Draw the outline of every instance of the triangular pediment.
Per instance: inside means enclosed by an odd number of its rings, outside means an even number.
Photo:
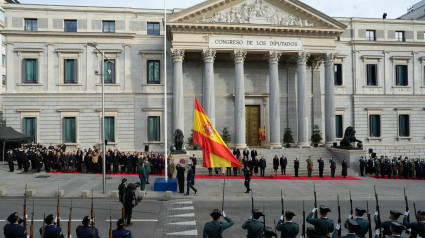
[[[346,26],[332,18],[297,0],[209,0],[182,11],[170,17],[166,22],[172,25],[180,23],[185,24],[191,23],[196,24],[224,24],[245,26],[248,25],[259,25],[275,27],[292,28],[324,29],[342,31],[346,28]]]

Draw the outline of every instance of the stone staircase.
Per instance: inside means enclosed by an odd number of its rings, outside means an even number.
[[[341,175],[341,161],[332,154],[327,148],[323,147],[318,147],[316,148],[292,148],[272,149],[256,148],[258,155],[259,160],[262,154],[266,160],[267,164],[265,172],[266,175],[274,174],[273,167],[273,158],[275,154],[280,158],[284,153],[287,158],[288,164],[286,170],[286,174],[294,175],[294,162],[296,157],[300,161],[299,176],[307,176],[307,164],[306,159],[311,156],[313,163],[314,167],[313,172],[313,176],[319,176],[318,162],[317,161],[321,156],[325,163],[324,170],[324,176],[330,176],[331,174],[329,159],[334,156],[337,164],[336,177]],[[208,174],[208,169],[203,167],[202,152],[201,150],[192,150],[187,152],[189,153],[191,157],[194,153],[197,158],[196,174]],[[354,175],[354,172],[348,169],[348,175]],[[277,173],[280,174],[280,165]]]

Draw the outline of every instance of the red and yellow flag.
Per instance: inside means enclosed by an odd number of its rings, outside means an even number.
[[[196,98],[195,99],[194,127],[193,142],[196,144],[201,146],[203,151],[203,166],[208,168],[223,167],[242,167],[242,166],[229,149],[213,126]]]

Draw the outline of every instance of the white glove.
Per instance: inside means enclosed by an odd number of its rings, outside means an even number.
[[[410,228],[406,230],[408,234],[411,234],[411,228]]]
[[[26,214],[25,217],[25,219],[28,219],[28,214]]]
[[[348,219],[353,219],[353,216],[350,214],[348,217]]]
[[[377,216],[378,216],[378,210],[377,212],[376,210],[374,215]]]
[[[252,216],[250,216],[249,219],[252,220]]]
[[[380,229],[376,229],[375,235],[376,234],[378,237],[380,234]]]
[[[404,215],[407,216],[409,216],[409,212],[411,211],[405,211]]]
[[[221,212],[221,213],[223,217],[226,217],[226,215],[224,211]]]
[[[418,233],[417,238],[422,238]]]
[[[300,236],[300,238],[304,238],[304,236]]]
[[[342,226],[338,223],[335,228],[335,229],[339,231],[341,227]]]
[[[27,234],[27,238],[30,238],[29,234],[28,236]]]
[[[281,215],[280,217],[280,221],[281,219],[283,222],[284,218],[283,217],[285,216]]]
[[[313,208],[312,213],[315,213],[317,210],[317,208]]]

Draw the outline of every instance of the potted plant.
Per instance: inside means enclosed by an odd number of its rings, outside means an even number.
[[[313,128],[313,132],[311,138],[312,144],[313,142],[314,147],[318,147],[318,145],[322,140],[322,138],[320,130],[318,125],[314,125]]]
[[[231,137],[230,133],[228,129],[228,127],[224,127],[222,130],[222,136],[221,134],[222,139],[226,144],[227,146],[231,141]]]
[[[292,132],[291,128],[285,128],[283,139],[284,144],[286,144],[286,147],[289,148],[291,147],[290,143],[294,143],[293,135]]]
[[[198,145],[194,144],[193,141],[193,137],[194,131],[192,128],[191,133],[191,134],[189,138],[188,139],[188,144],[191,148],[192,150],[196,150],[198,149]]]

